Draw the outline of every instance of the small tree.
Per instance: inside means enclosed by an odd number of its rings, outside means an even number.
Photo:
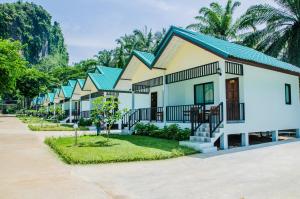
[[[119,102],[117,97],[111,96],[109,97],[100,97],[95,100],[94,99],[93,106],[94,108],[92,114],[92,118],[97,128],[97,135],[101,134],[100,133],[101,126],[105,126],[106,132],[108,137],[109,137],[110,131],[114,123],[121,119],[122,115],[127,110],[119,110],[118,108]]]

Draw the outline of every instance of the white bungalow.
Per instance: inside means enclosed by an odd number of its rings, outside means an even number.
[[[160,126],[176,123],[182,126],[191,128],[192,134],[190,140],[180,144],[192,147],[203,152],[215,151],[214,143],[220,138],[221,149],[228,149],[228,135],[235,134],[242,134],[242,145],[249,146],[249,133],[256,132],[272,132],[273,140],[278,140],[278,130],[295,129],[299,138],[300,118],[300,94],[299,84],[300,68],[266,55],[253,49],[208,36],[172,26],[154,54],[135,51],[126,67],[121,74],[116,86],[121,82],[126,82],[124,89],[132,90],[133,94],[132,101],[132,113],[122,118],[131,131],[133,127],[139,121],[150,122]]]
[[[103,66],[97,66],[94,73],[88,73],[87,77],[83,86],[82,89],[85,93],[85,94],[81,96],[81,101],[86,105],[82,105],[82,111],[81,116],[84,118],[89,118],[91,110],[94,110],[92,105],[95,98],[102,96],[113,96],[117,97],[120,103],[119,105],[119,109],[131,108],[131,91],[122,89],[125,87],[121,82],[118,87],[115,87],[116,82],[119,78],[122,71],[122,69]],[[121,120],[118,125],[117,123],[114,128],[121,129]]]

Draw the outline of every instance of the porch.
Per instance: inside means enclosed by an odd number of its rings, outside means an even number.
[[[161,125],[166,125],[169,123],[176,123],[184,127],[190,127],[194,136],[197,129],[204,123],[209,124],[210,136],[212,136],[213,132],[219,127],[222,122],[230,123],[245,122],[244,83],[244,74],[243,65],[226,61],[219,61],[172,73],[140,82],[132,84],[132,110],[122,118],[122,127],[126,126],[130,129],[138,122],[152,122]],[[148,99],[140,100],[134,95],[143,93]]]
[[[131,110],[126,114],[122,118],[122,130],[127,126],[130,131],[136,123],[141,122],[147,122],[164,125],[171,124],[178,124],[187,127],[191,128],[192,136],[194,135],[196,131],[201,125],[205,123],[209,124],[210,134],[211,138],[214,132],[221,124],[224,120],[224,109],[223,102],[219,103],[221,104],[215,105],[186,105],[166,106],[166,108],[162,107],[142,108]],[[227,103],[226,119],[227,123],[244,122],[245,120],[245,103],[231,103]]]

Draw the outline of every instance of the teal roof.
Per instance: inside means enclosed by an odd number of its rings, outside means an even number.
[[[174,34],[185,39],[218,55],[224,58],[234,58],[247,61],[253,62],[278,68],[298,73],[300,73],[300,68],[296,66],[282,61],[276,58],[267,55],[254,49],[237,44],[210,36],[204,34],[198,33],[184,29],[179,28],[172,26],[166,36],[156,50],[155,54],[155,58],[151,65],[154,65],[160,55]]]
[[[65,98],[70,98],[72,96],[73,88],[72,86],[62,86],[61,89],[62,87],[62,91],[63,93]]]
[[[134,50],[133,53],[136,57],[140,59],[145,65],[151,68],[151,64],[152,64],[155,58],[154,54],[146,52],[138,51]]]
[[[76,80],[78,81],[80,88],[83,88],[85,81],[85,79],[80,79]]]
[[[74,87],[76,83],[77,80],[68,80],[68,86]]]
[[[102,73],[88,73],[88,75],[91,79],[98,90],[112,90],[114,87],[114,85],[118,79],[122,71],[122,69],[109,67],[101,66],[97,66],[97,70],[98,70]]]
[[[48,97],[51,104],[52,103],[54,102],[55,93],[48,93]]]
[[[53,91],[53,92],[55,95],[59,93],[60,92],[60,88],[55,88]]]

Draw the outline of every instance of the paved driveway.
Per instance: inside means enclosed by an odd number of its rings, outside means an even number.
[[[210,157],[199,155],[168,160],[101,165],[79,166],[71,166],[63,164],[42,142],[44,136],[26,131],[24,126],[14,118],[0,118],[0,198],[106,198],[169,199],[183,198],[208,199],[284,199],[300,199],[300,142],[293,142],[250,150],[228,153]]]

